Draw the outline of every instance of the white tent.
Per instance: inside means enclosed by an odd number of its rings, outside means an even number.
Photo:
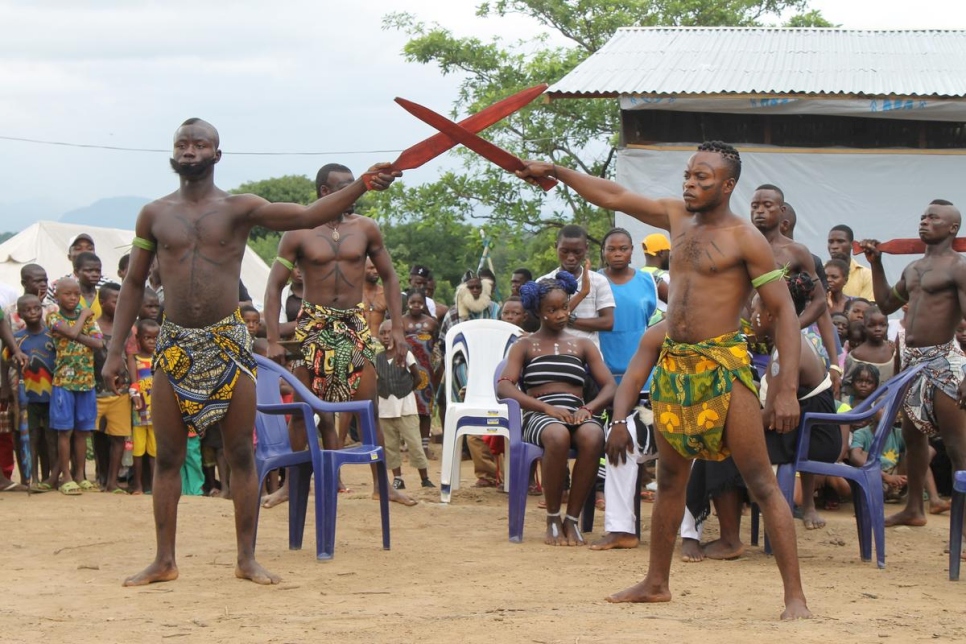
[[[41,221],[32,225],[0,245],[0,283],[12,287],[21,293],[20,272],[22,265],[33,263],[39,264],[45,268],[51,281],[73,272],[67,256],[68,243],[76,234],[87,233],[93,238],[97,255],[102,260],[103,274],[106,278],[118,281],[117,268],[120,257],[130,252],[135,231],[112,228],[104,228],[86,225]],[[247,248],[242,264],[241,278],[253,298],[256,307],[260,309],[265,290],[270,268],[251,248]]]

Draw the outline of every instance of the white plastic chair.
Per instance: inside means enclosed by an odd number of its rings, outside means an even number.
[[[523,332],[517,326],[498,320],[470,320],[454,326],[447,333],[445,339],[445,373],[444,384],[447,401],[444,425],[440,487],[441,502],[449,503],[452,491],[459,488],[463,436],[468,435],[488,436],[497,435],[509,439],[508,408],[496,400],[493,385],[493,372],[504,358],[509,348]],[[457,354],[463,354],[466,364],[467,380],[463,402],[452,400],[454,375],[453,360]],[[508,471],[504,468],[505,478]]]

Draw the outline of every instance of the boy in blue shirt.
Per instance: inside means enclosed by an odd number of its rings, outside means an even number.
[[[17,302],[18,314],[25,326],[14,334],[15,341],[28,360],[21,370],[20,385],[20,404],[26,407],[32,459],[31,468],[32,476],[31,485],[35,491],[50,491],[51,485],[40,482],[49,476],[50,464],[56,458],[57,438],[49,423],[49,407],[56,356],[54,341],[43,320],[44,308],[38,296],[28,294],[20,297]]]

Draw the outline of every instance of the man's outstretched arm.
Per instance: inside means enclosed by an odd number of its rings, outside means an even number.
[[[653,200],[635,193],[612,181],[581,173],[562,166],[543,162],[525,161],[525,169],[517,172],[518,176],[525,179],[529,178],[554,177],[571,188],[588,201],[604,209],[623,212],[647,224],[667,230],[670,228],[670,218],[668,205],[677,202],[671,199]]]
[[[355,203],[369,188],[361,177],[344,188],[319,199],[307,206],[290,203],[271,203],[255,195],[244,195],[253,202],[248,213],[248,223],[253,226],[257,225],[278,231],[314,228],[337,218]],[[399,171],[388,173],[380,172],[371,179],[370,184],[374,190],[386,190],[397,177],[402,175]],[[378,164],[370,168],[369,172],[378,172],[390,164]]]

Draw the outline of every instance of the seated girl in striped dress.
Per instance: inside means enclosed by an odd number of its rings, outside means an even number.
[[[616,384],[599,351],[590,340],[573,335],[566,330],[570,321],[569,297],[578,290],[576,279],[569,273],[561,271],[552,279],[528,282],[521,287],[520,294],[524,307],[540,320],[539,331],[517,341],[510,350],[504,370],[498,382],[498,396],[517,400],[523,412],[523,439],[544,448],[543,466],[543,486],[547,510],[547,530],[545,542],[549,545],[584,545],[584,540],[578,529],[578,515],[595,481],[598,462],[603,449],[604,434],[599,414],[610,405],[616,390]],[[571,448],[576,449],[577,455],[566,512],[562,520],[560,510],[568,453]],[[588,386],[598,392],[589,400],[584,399]]]

